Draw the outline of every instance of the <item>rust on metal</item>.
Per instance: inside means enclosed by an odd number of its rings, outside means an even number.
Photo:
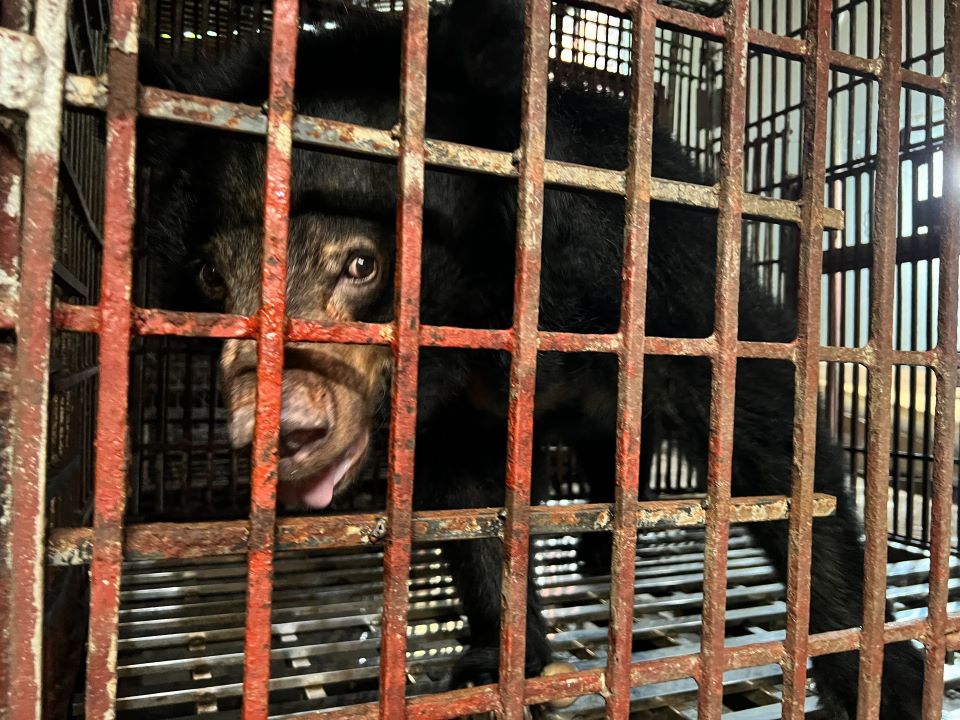
[[[503,720],[521,720],[523,713],[522,690],[525,677],[526,623],[529,553],[529,529],[534,401],[536,387],[541,254],[543,221],[544,172],[546,141],[548,62],[551,4],[549,0],[527,0],[525,6],[523,64],[521,95],[521,134],[516,228],[516,249],[513,322],[514,347],[511,358],[507,426],[505,517],[501,582],[501,597],[499,674],[500,716]]]
[[[53,322],[58,329],[81,333],[99,333],[101,325],[100,320],[100,307],[75,305],[58,301],[53,308]]]
[[[15,478],[4,506],[9,513],[9,547],[4,549],[5,562],[16,569],[16,581],[11,584],[8,624],[10,635],[8,662],[16,671],[16,683],[10,686],[6,704],[12,717],[41,717],[44,587],[43,545],[46,522],[46,468],[48,425],[47,407],[51,341],[50,315],[59,164],[63,72],[67,3],[62,0],[39,0],[35,6],[36,42],[49,69],[44,72],[26,122],[26,145],[22,179],[19,291],[17,295],[17,345],[13,382],[17,383],[12,405],[13,424],[11,477]],[[16,277],[6,277],[5,284],[18,282]],[[14,225],[13,213],[8,213],[10,226]]]
[[[641,472],[641,435],[645,337],[646,275],[649,240],[653,124],[654,65],[656,25],[652,0],[640,0],[633,11],[633,80],[631,95],[624,248],[620,329],[615,477],[614,518],[612,537],[609,644],[605,683],[610,692],[606,697],[606,715],[611,720],[628,716],[630,703],[630,672],[633,648],[634,569],[636,563],[639,487]]]
[[[420,335],[420,300],[425,158],[424,144],[427,96],[427,47],[429,8],[428,0],[413,0],[404,4],[400,82],[400,112],[398,176],[396,285],[394,313],[396,326],[388,456],[387,523],[384,553],[384,572],[379,717],[383,720],[404,716],[406,702],[406,639],[409,571],[412,542],[412,513]]]
[[[201,557],[242,553],[248,541],[249,525],[244,521],[213,521],[186,525],[175,523],[142,523],[125,528],[124,560],[153,560]],[[296,551],[358,547],[380,543],[385,539],[388,520],[383,514],[361,514],[281,518],[276,523],[276,549],[286,551]],[[501,537],[503,529],[503,507],[463,510],[420,511],[413,513],[411,524],[413,541],[430,542]],[[533,506],[530,512],[530,534],[538,536],[574,532],[607,532],[613,528],[614,505],[602,503],[564,506]],[[639,502],[635,516],[637,529],[647,531],[704,525],[707,503],[702,499],[675,499]],[[47,562],[53,565],[74,565],[89,562],[94,534],[91,528],[62,528],[52,531],[46,547]],[[789,499],[782,496],[735,497],[731,505],[731,523],[781,521],[789,517]],[[813,517],[825,517],[835,513],[836,501],[833,496],[817,493],[813,500]]]
[[[291,341],[328,342],[387,345],[392,343],[395,336],[394,326],[390,324],[363,323],[359,322],[341,323],[321,323],[298,319],[289,319],[287,329],[287,339]]]
[[[787,620],[783,660],[783,718],[799,720],[805,716],[807,655],[809,642],[810,586],[812,555],[816,453],[819,389],[820,302],[821,293],[823,218],[823,181],[826,161],[827,115],[821,110],[826,107],[829,88],[829,69],[828,56],[832,6],[830,0],[817,0],[807,4],[806,45],[810,53],[805,66],[804,87],[802,212],[797,301],[797,352],[795,360],[795,390],[791,502],[787,554]]]
[[[273,4],[266,142],[265,176],[261,273],[261,305],[258,317],[256,386],[256,411],[251,458],[252,463],[249,532],[247,551],[248,564],[244,648],[242,717],[246,720],[267,720],[269,705],[269,690],[276,497],[286,314],[287,253],[292,155],[292,126],[294,114],[294,82],[298,32],[298,3],[294,0],[276,0]]]
[[[709,503],[705,528],[703,603],[698,704],[698,716],[704,720],[718,720],[722,710],[722,678],[725,626],[726,582],[733,452],[735,386],[737,366],[736,348],[738,325],[740,259],[743,207],[743,139],[745,131],[748,7],[748,0],[734,0],[727,5],[723,19],[726,34],[723,52],[723,99],[719,183],[714,337],[717,343],[717,352],[713,359],[710,404],[707,488]]]
[[[878,113],[876,167],[873,185],[874,200],[872,223],[873,264],[871,271],[869,335],[874,362],[868,368],[868,416],[870,420],[866,435],[866,488],[863,512],[865,525],[863,617],[860,654],[857,720],[865,720],[879,716],[884,652],[883,634],[886,606],[887,506],[892,409],[891,405],[893,330],[893,306],[896,253],[898,198],[900,126],[900,102],[881,102]],[[901,5],[895,1],[881,4],[879,97],[891,99],[900,97],[901,49]]]
[[[260,108],[147,87],[141,91],[140,112],[145,117],[192,124],[256,135],[265,134],[266,124]],[[397,158],[399,153],[395,141],[387,142],[389,131],[373,130],[357,125],[298,115],[294,122],[293,139],[298,143],[391,159]],[[510,153],[442,141],[427,141],[425,160],[427,165],[480,172],[507,177],[518,177],[518,170]],[[621,195],[626,193],[626,178],[623,172],[549,160],[544,165],[544,181],[547,186],[587,189]],[[658,178],[651,178],[651,199],[694,207],[717,208],[719,190],[715,187]],[[744,193],[743,211],[746,216],[780,222],[799,223],[801,213],[797,202]],[[838,208],[824,208],[826,229],[844,229],[844,215]],[[384,135],[374,142],[371,134]]]
[[[132,331],[139,335],[189,336],[219,338],[255,338],[258,330],[258,317],[252,317],[214,313],[192,313],[134,308]]]
[[[132,254],[135,213],[135,166],[138,12],[136,0],[118,0],[111,8],[108,62],[111,84],[106,113],[106,176],[103,243],[102,282],[99,310],[100,327],[99,364],[101,375],[111,381],[98,383],[93,528],[94,540],[90,574],[90,617],[88,634],[85,709],[90,718],[112,718],[115,712],[117,635],[123,531],[126,496],[126,451],[133,266]]]
[[[951,33],[946,33],[944,52],[946,71],[952,82],[947,85],[944,101],[944,134],[943,159],[945,171],[944,188],[953,188],[954,192],[944,191],[942,209],[938,317],[936,354],[940,362],[936,377],[935,421],[933,445],[932,502],[930,524],[930,564],[924,684],[922,713],[924,717],[940,717],[943,709],[944,666],[947,648],[947,609],[949,598],[950,564],[953,507],[952,502],[955,446],[956,396],[958,377],[957,361],[958,285],[958,261],[960,257],[960,199],[956,190],[960,185],[960,90],[956,83],[960,76],[960,41]],[[954,27],[960,20],[960,0],[945,2],[945,27]]]

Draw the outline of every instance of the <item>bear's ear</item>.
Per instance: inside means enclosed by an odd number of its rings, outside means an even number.
[[[520,93],[524,34],[525,3],[521,0],[455,0],[449,9],[437,18],[437,32],[431,40],[439,57],[454,58],[459,62],[466,81],[472,89],[483,94],[514,95]]]

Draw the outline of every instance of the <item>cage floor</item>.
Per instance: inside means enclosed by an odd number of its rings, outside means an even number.
[[[134,562],[125,564],[122,582],[119,639],[118,718],[239,718],[242,672],[245,566],[242,556],[182,562]],[[271,681],[271,718],[293,717],[300,713],[376,700],[378,672],[382,555],[374,549],[345,552],[281,554],[277,557]],[[643,534],[638,541],[634,643],[634,660],[695,652],[699,639],[703,570],[703,532],[692,530]],[[537,539],[534,565],[556,654],[582,668],[602,666],[606,661],[609,575],[587,574],[578,558],[576,537]],[[441,692],[469,634],[439,548],[417,547],[411,571],[408,670],[409,694]],[[784,589],[764,556],[745,532],[733,527],[730,540],[727,621],[727,644],[736,645],[783,638]],[[775,665],[726,672],[724,705],[732,720],[757,720],[780,717],[780,669]],[[648,720],[696,718],[696,686],[690,679],[635,688],[632,694],[632,716]],[[889,597],[895,602],[899,618],[924,615],[928,561],[918,559],[889,563]],[[588,695],[557,716],[591,718],[603,715],[603,700]],[[960,611],[960,565],[953,558],[950,611]],[[947,705],[960,708],[952,693],[960,674],[952,663],[947,670]],[[817,717],[816,688],[808,685],[807,715]],[[73,711],[82,717],[82,696],[78,695]]]

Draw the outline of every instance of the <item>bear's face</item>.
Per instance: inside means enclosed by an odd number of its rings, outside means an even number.
[[[286,505],[324,508],[349,485],[363,463],[378,403],[385,395],[391,357],[389,348],[380,346],[319,343],[288,343],[285,350],[282,396],[278,498]],[[301,209],[291,215],[288,241],[287,312],[290,317],[322,323],[361,321],[388,320],[392,296],[392,232],[377,221]],[[253,315],[260,306],[262,231],[259,221],[219,230],[206,246],[197,276],[202,290],[228,313]],[[223,390],[230,416],[230,436],[234,447],[245,448],[251,444],[255,425],[257,349],[253,340],[228,340],[221,355]]]

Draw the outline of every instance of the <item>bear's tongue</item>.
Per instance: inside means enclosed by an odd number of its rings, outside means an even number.
[[[324,509],[330,505],[337,484],[344,478],[365,448],[366,443],[362,442],[349,449],[335,462],[315,475],[296,483],[280,483],[278,489],[278,499],[286,505],[302,505],[314,509]]]

